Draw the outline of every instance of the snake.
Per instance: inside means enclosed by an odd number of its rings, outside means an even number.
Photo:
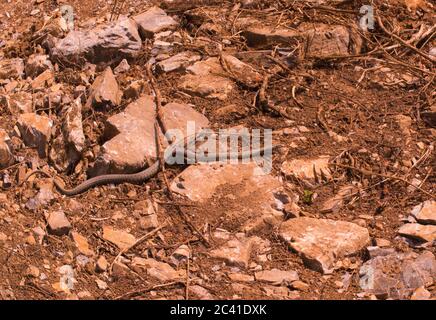
[[[51,174],[41,170],[35,170],[28,174],[23,180],[20,185],[24,184],[32,175],[39,174],[48,178],[51,178],[57,190],[62,194],[68,196],[73,196],[81,194],[92,188],[103,185],[114,184],[129,183],[139,185],[147,181],[156,175],[160,171],[161,165],[160,160],[156,160],[152,165],[141,171],[136,173],[122,174],[107,174],[93,177],[70,189],[66,189],[59,181],[55,180]],[[213,159],[226,159],[228,155],[227,152],[218,153],[214,153],[205,157],[201,157],[191,150],[185,150],[185,159],[195,159],[199,162],[213,162]],[[275,146],[268,146],[266,147],[240,153],[238,153],[238,158],[249,158],[250,156],[259,155],[271,151]],[[172,144],[165,153],[164,162],[172,155],[174,151],[184,140]],[[187,143],[200,138],[205,134],[200,132],[196,134],[192,135],[187,138]],[[234,154],[230,154],[231,158],[233,158]]]

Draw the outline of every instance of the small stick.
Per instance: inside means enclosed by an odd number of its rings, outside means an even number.
[[[163,175],[164,182],[168,191],[168,196],[173,203],[178,203],[177,202],[171,190],[170,185],[166,176],[165,168],[164,164],[164,160],[161,153],[163,151],[163,147],[158,132],[158,127],[159,123],[165,133],[167,131],[164,124],[162,120],[163,118],[161,111],[161,94],[156,84],[156,81],[153,75],[150,64],[148,64],[146,68],[147,74],[150,80],[151,85],[153,90],[155,94],[157,109],[157,122],[155,123],[156,139],[156,144],[158,157],[161,157],[160,162]],[[194,225],[189,218],[184,212],[180,206],[176,206],[178,211],[180,215],[188,226],[201,237],[202,241],[206,247],[210,247],[210,243],[198,229]]]
[[[339,167],[357,171],[364,175],[369,176],[375,175],[383,178],[396,180],[401,181],[409,185],[410,185],[424,193],[430,197],[434,199],[436,199],[436,197],[429,192],[425,190],[418,186],[413,185],[413,184],[406,180],[400,177],[389,175],[377,173],[363,169],[361,169],[351,166],[339,164],[331,164],[338,167]]]
[[[150,286],[152,287],[137,290],[128,292],[115,298],[115,300],[120,300],[127,297],[136,295],[154,290],[172,286],[181,284],[184,285],[184,283],[180,281],[173,281],[175,282],[171,282],[158,285]]]
[[[112,262],[109,270],[112,272],[112,270],[114,263],[118,260],[120,256],[124,254],[151,236],[155,234],[162,229],[167,226],[168,223],[166,221],[164,224],[148,233],[144,235],[131,245],[121,250]]]

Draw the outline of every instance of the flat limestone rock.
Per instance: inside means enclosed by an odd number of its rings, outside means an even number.
[[[432,242],[432,241],[436,240],[436,226],[434,225],[424,225],[416,223],[409,223],[404,225],[399,228],[398,233],[399,234],[406,237],[421,241],[428,242]]]
[[[33,98],[32,94],[24,91],[21,91],[7,95],[0,96],[0,107],[7,108],[10,112],[14,114],[23,113],[33,113]]]
[[[222,100],[226,100],[231,91],[233,91],[235,87],[233,81],[225,77],[212,75],[198,76],[188,74],[182,77],[179,87],[181,90],[191,95],[206,98]]]
[[[229,94],[234,90],[235,86],[234,82],[228,78],[219,61],[217,58],[210,58],[205,60],[196,62],[195,64],[187,68],[186,70],[188,74],[182,77],[179,86],[180,89],[185,92],[192,95],[211,99],[226,100]]]
[[[244,84],[249,87],[255,87],[259,85],[263,80],[263,76],[258,72],[254,68],[231,55],[223,55],[223,60],[233,77],[238,81]]]
[[[313,184],[316,182],[316,178],[321,179],[322,175],[326,177],[330,177],[329,163],[329,156],[323,155],[316,158],[292,159],[294,160],[286,161],[281,165],[281,170],[286,176],[296,178],[303,181]]]
[[[338,221],[327,219],[317,219],[305,217],[301,217],[288,220],[280,226],[279,233],[282,239],[292,248],[300,254],[308,267],[317,271],[327,274],[332,272],[336,258],[355,254],[365,247],[369,243],[370,239],[368,230],[353,223],[342,221]]]
[[[193,133],[198,131],[209,126],[209,120],[202,114],[198,112],[194,109],[192,105],[176,103],[169,103],[162,107],[162,121],[164,125],[166,130],[177,129],[181,130],[181,131],[185,137],[188,133],[188,124],[194,126],[195,130]]]
[[[267,173],[254,162],[237,164],[225,163],[210,163],[191,165],[172,181],[171,187],[172,191],[186,197],[192,201],[204,203],[214,198],[210,212],[221,210],[221,202],[226,201],[225,213],[229,219],[233,218],[239,220],[242,230],[249,232],[259,229],[267,225],[275,225],[282,221],[284,216],[282,209],[284,203],[290,203],[296,200],[295,195],[289,195],[284,191],[281,183],[278,179]]]
[[[429,224],[436,225],[436,201],[432,200],[428,200],[414,207],[411,213],[416,219],[419,222],[423,224]]]
[[[296,46],[298,42],[305,42],[304,49],[304,55],[312,57],[343,56],[360,53],[363,41],[359,35],[342,25],[331,25],[319,23],[304,23],[300,24],[297,30],[292,30],[275,26],[262,25],[260,21],[253,20],[247,22],[243,28],[242,36],[247,39],[247,44],[252,47],[270,47],[280,44],[290,47]]]
[[[190,52],[181,52],[167,59],[161,61],[156,64],[156,70],[161,73],[165,73],[179,71],[183,71],[190,65],[195,62],[200,60],[201,56],[197,54]]]
[[[417,288],[431,286],[434,282],[436,278],[436,260],[434,255],[428,251],[419,254],[413,253],[395,253],[384,256],[378,256],[364,263],[361,267],[359,272],[360,276],[360,287],[367,292],[375,295],[379,298],[384,299],[388,298],[395,299],[407,299]]]
[[[305,34],[307,38],[307,56],[317,56],[321,57],[326,56],[344,56],[349,54],[350,38],[350,34],[348,30],[345,26],[337,25],[316,24],[315,26],[309,25],[304,25],[300,26],[299,30],[306,30]]]
[[[129,233],[125,231],[116,229],[110,226],[103,226],[103,231],[102,238],[114,244],[121,250],[128,248],[136,242],[136,238],[132,235]]]
[[[122,113],[110,117],[107,121],[104,136],[106,141],[101,148],[101,152],[96,161],[94,166],[88,173],[93,176],[108,173],[131,173],[143,170],[147,165],[150,165],[157,160],[156,133],[155,127],[156,117],[156,106],[153,97],[144,95],[137,100],[129,104]],[[175,103],[169,103],[161,108],[162,116],[162,122],[166,130],[176,129],[182,136],[186,135],[188,131],[187,126],[189,121],[195,124],[195,130],[192,134],[203,128],[207,127],[209,123],[208,119],[194,109],[191,105]],[[165,149],[168,144],[160,129],[158,129],[159,139]]]
[[[295,281],[299,281],[299,277],[297,272],[292,270],[281,270],[277,269],[273,268],[275,269],[260,271],[255,273],[255,278],[256,280],[262,282],[266,282],[275,285],[287,285]]]
[[[171,17],[166,14],[164,10],[163,10],[158,7],[152,7],[152,8],[141,14],[134,16],[133,19],[137,23],[139,27],[139,31],[141,35],[144,39],[151,38],[157,33],[167,30],[173,30],[177,27],[178,23]]]
[[[86,256],[94,256],[94,253],[89,244],[87,238],[83,236],[77,232],[71,232],[71,236],[77,248],[80,253]]]
[[[247,164],[223,164],[216,163],[195,165],[187,168],[175,179],[171,185],[172,191],[178,193],[187,197],[193,201],[205,202],[212,197],[219,186],[226,184],[233,185],[237,185],[244,182],[247,186],[244,194],[248,194],[262,188],[271,192],[281,186],[280,182],[275,178],[264,173],[262,169],[252,162]],[[204,181],[200,185],[198,181]]]
[[[300,33],[296,31],[283,28],[278,28],[256,25],[254,25],[247,28],[246,30],[242,32],[242,36],[247,39],[247,44],[251,47],[267,47],[278,44],[282,44],[289,45],[296,42],[296,38],[300,36]]]
[[[210,253],[210,257],[224,261],[227,264],[231,266],[235,266],[243,268],[247,268],[249,263],[251,253],[253,249],[254,244],[260,240],[256,237],[252,237],[246,238],[245,237],[241,239],[232,239],[227,242],[218,248],[211,251]]]
[[[34,113],[27,113],[20,115],[17,122],[17,126],[20,131],[22,139],[26,145],[32,147],[36,147],[40,156],[44,158],[47,154],[47,145],[50,140],[51,136],[51,132],[53,125],[53,121],[49,118],[45,116],[41,116]]]
[[[76,156],[82,152],[85,146],[85,138],[83,130],[82,115],[82,106],[79,97],[67,109],[65,115],[65,119],[63,125],[63,131],[68,147],[74,150],[69,151],[76,154],[69,156]]]
[[[132,268],[140,270],[145,269],[148,275],[152,277],[157,279],[162,282],[178,280],[186,278],[186,270],[181,270],[177,271],[167,263],[161,262],[150,258],[146,259],[138,257],[134,257],[132,261]]]
[[[72,31],[64,38],[56,41],[51,51],[51,55],[53,59],[68,63],[74,62],[78,59],[85,59],[93,63],[108,61],[115,59],[132,58],[138,55],[142,46],[142,42],[138,32],[137,25],[134,20],[125,17],[121,17],[118,21],[109,23],[90,30],[84,30]]]

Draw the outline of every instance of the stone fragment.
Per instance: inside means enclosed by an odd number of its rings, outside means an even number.
[[[4,129],[0,129],[0,169],[2,169],[10,166],[14,161],[14,157],[11,150],[11,142],[10,138]]]
[[[192,75],[199,76],[213,75],[220,76],[225,76],[225,72],[220,63],[219,59],[217,58],[212,57],[205,60],[199,61],[194,64],[186,69],[187,72]]]
[[[136,257],[134,257],[131,265],[134,270],[138,270],[145,269],[148,275],[162,282],[172,281],[177,280],[184,279],[186,276],[186,271],[182,270],[177,271],[168,264],[163,262],[160,262],[154,259],[149,258],[147,259]]]
[[[108,267],[108,263],[105,257],[104,256],[100,256],[97,261],[96,264],[96,271],[101,273],[106,271]]]
[[[197,54],[190,52],[181,52],[167,59],[160,61],[156,64],[156,71],[160,73],[176,72],[182,72],[190,65],[195,62],[200,60],[201,56]]]
[[[162,112],[161,117],[162,122],[166,130],[179,129],[184,136],[195,133],[209,126],[209,120],[202,114],[198,112],[194,109],[192,105],[176,103],[169,103],[162,107],[161,112]],[[188,125],[194,126],[195,131],[188,133]]]
[[[157,7],[153,7],[145,12],[135,16],[133,18],[139,27],[139,31],[141,35],[144,39],[151,38],[157,33],[162,31],[169,30],[173,30],[177,27],[178,23],[172,18],[165,13],[165,11]]]
[[[245,29],[242,34],[247,40],[247,44],[252,47],[271,47],[277,45],[285,45],[288,47],[296,47],[298,42],[304,42],[304,55],[312,57],[341,56],[360,53],[362,45],[362,39],[358,34],[349,30],[346,26],[340,25],[330,25],[319,23],[314,24],[304,23],[300,24],[296,30],[287,29],[282,27],[262,25],[262,22],[253,20],[242,27]]]
[[[48,228],[49,233],[59,236],[66,235],[68,234],[72,227],[69,221],[65,215],[63,211],[54,211],[56,212],[51,212],[48,216],[47,220]]]
[[[227,68],[230,72],[233,77],[233,79],[249,87],[257,87],[263,80],[263,76],[252,67],[249,65],[241,61],[235,57],[231,55],[223,55],[223,63],[225,63]]]
[[[186,197],[192,201],[197,201],[201,203],[205,203],[215,196],[220,188],[226,186],[232,188],[220,196],[216,205],[220,207],[221,200],[227,203],[226,210],[227,217],[237,219],[242,225],[242,230],[249,232],[265,227],[267,225],[275,225],[281,222],[284,216],[283,211],[284,204],[293,202],[297,200],[295,195],[288,195],[283,189],[282,185],[278,179],[269,174],[252,162],[251,163],[231,164],[210,163],[191,166],[184,170],[180,175],[176,177],[171,185],[171,190]],[[204,181],[200,185],[198,181]],[[244,204],[250,203],[250,207]]]
[[[8,59],[2,59],[4,58],[0,59],[0,79],[21,78],[24,74],[24,62],[22,59],[18,58]]]
[[[398,233],[399,234],[406,237],[425,242],[431,242],[435,240],[436,240],[436,225],[424,225],[416,223],[409,223],[404,225],[399,228]]]
[[[80,159],[80,155],[85,147],[85,137],[83,129],[82,116],[82,106],[79,97],[66,109],[65,115],[65,119],[63,125],[63,132],[67,149],[67,155],[70,163],[74,163]]]
[[[262,189],[267,190],[272,193],[280,187],[280,183],[271,176],[267,174],[259,167],[255,163],[239,164],[228,164],[222,165],[218,163],[213,163],[209,164],[203,164],[189,167],[176,178],[171,185],[172,191],[187,197],[193,201],[205,202],[213,196],[219,186],[227,184],[230,185],[237,185],[246,181],[247,189],[245,193],[249,193],[258,191]],[[206,183],[202,184],[197,184],[200,177]],[[254,187],[258,185],[259,189]]]
[[[41,244],[42,244],[44,239],[46,235],[46,233],[44,229],[39,226],[36,226],[38,227],[32,228],[32,232],[35,236],[38,243]]]
[[[340,25],[335,25],[317,24],[313,26],[308,24],[303,24],[299,29],[304,31],[307,41],[307,49],[306,54],[308,57],[343,56],[348,55],[351,40],[349,31],[348,31],[347,27]]]
[[[192,293],[196,296],[201,300],[214,300],[216,299],[208,290],[201,286],[197,285],[192,285],[194,286],[190,286],[189,289],[190,293]]]
[[[359,271],[360,277],[360,287],[367,292],[375,295],[379,298],[405,299],[409,297],[417,288],[431,286],[436,278],[436,262],[435,257],[430,251],[425,251],[419,255],[415,253],[396,253],[385,256],[379,256],[372,259],[363,264]]]
[[[93,107],[112,107],[117,106],[121,103],[122,93],[119,87],[116,79],[110,67],[107,67],[103,73],[95,79],[94,83],[91,87],[89,97],[86,103],[86,108]]]
[[[393,248],[381,248],[377,246],[369,246],[371,247],[367,247],[367,250],[370,258],[373,258],[379,256],[386,256],[395,253],[395,249]]]
[[[130,70],[130,66],[127,60],[125,59],[124,58],[114,70],[114,74],[116,75],[124,73]]]
[[[229,277],[231,281],[238,282],[254,282],[254,277],[250,275],[239,273],[232,273],[228,274],[228,278]]]
[[[200,97],[207,98],[222,100],[226,100],[231,91],[234,89],[234,84],[230,79],[219,76],[210,75],[202,76],[186,75],[182,77],[179,87],[181,90],[191,95]]]
[[[38,183],[38,192],[36,196],[30,199],[26,202],[25,207],[30,210],[35,210],[46,206],[50,204],[55,198],[55,196],[53,192],[53,182],[49,179],[45,179]]]
[[[116,279],[125,278],[131,272],[128,266],[124,263],[118,260],[115,260],[112,266],[111,273],[111,275]]]
[[[21,136],[25,144],[30,147],[36,147],[40,156],[42,157],[46,157],[47,153],[48,142],[50,141],[52,126],[53,128],[53,121],[49,118],[45,116],[41,116],[33,113],[26,113],[19,116],[17,126],[21,134]]]
[[[108,141],[103,144],[100,153],[93,167],[89,172],[90,176],[95,176],[110,173],[130,173],[139,171],[146,167],[147,160],[153,162],[156,158],[156,139],[154,126],[156,114],[156,108],[153,97],[149,96],[142,96],[137,100],[129,104],[123,112],[110,117],[107,121],[105,129],[104,138]]]
[[[391,242],[388,240],[380,238],[376,238],[375,241],[376,246],[381,247],[387,247],[391,246]]]
[[[139,213],[140,217],[140,226],[143,230],[148,231],[150,231],[158,227],[159,225],[158,219],[155,208],[152,201],[148,199],[146,200],[140,201],[136,203],[135,204],[134,209],[135,213]]]
[[[234,88],[234,84],[233,81],[226,77],[226,74],[217,58],[210,58],[206,60],[197,62],[193,65],[187,68],[188,75],[182,76],[179,88],[189,94],[207,98],[225,100]]]
[[[418,205],[413,208],[411,213],[416,219],[419,223],[436,225],[436,201],[432,200],[428,200]]]
[[[429,300],[431,297],[431,293],[423,287],[419,287],[419,288],[415,290],[411,297],[411,300]]]
[[[136,238],[132,235],[129,233],[125,231],[116,229],[110,226],[103,226],[103,231],[102,238],[114,244],[121,250],[125,249],[131,246],[136,242]]]
[[[33,97],[30,93],[23,91],[18,91],[20,92],[13,93],[9,95],[4,95],[0,96],[0,106],[6,109],[6,108],[13,114],[25,113],[29,113],[33,112]]]
[[[55,81],[54,73],[52,70],[48,69],[47,70],[38,75],[31,83],[31,88],[35,91],[39,91],[49,87],[53,85]]]
[[[32,54],[28,59],[26,63],[25,70],[26,76],[29,77],[34,78],[38,76],[42,73],[47,70],[53,70],[53,65],[49,59],[49,55],[39,54]]]
[[[267,296],[276,299],[283,299],[290,300],[297,299],[301,296],[300,295],[298,291],[290,291],[287,287],[281,286],[280,287],[274,286],[266,285],[262,287],[262,289]]]
[[[119,59],[136,57],[139,53],[142,46],[142,42],[138,32],[136,22],[125,17],[121,17],[116,21],[88,30],[71,31],[65,38],[55,41],[51,51],[52,58],[57,61],[61,61],[67,64],[73,62],[80,62],[84,58],[93,63],[97,63],[106,61],[110,61],[115,58]]]
[[[327,178],[330,177],[329,162],[329,156],[319,156],[321,157],[306,159],[296,159],[284,162],[281,167],[281,170],[286,176],[296,178],[311,184],[318,182],[315,180],[321,181],[323,176]]]
[[[279,44],[290,46],[296,43],[300,33],[297,31],[292,30],[279,27],[277,28],[273,27],[253,25],[244,30],[241,35],[247,39],[247,44],[251,47],[268,47]]]
[[[40,270],[36,267],[32,265],[30,265],[27,270],[26,273],[27,276],[35,278],[39,278],[40,272]]]
[[[108,287],[107,283],[99,279],[96,279],[95,281],[97,285],[97,287],[101,290],[106,290]]]
[[[256,281],[265,282],[266,282],[270,284],[281,286],[279,285],[287,285],[295,281],[299,280],[299,277],[297,272],[292,270],[291,271],[287,271],[276,269],[274,267],[274,269],[256,272],[255,277]]]
[[[186,245],[181,245],[180,247],[176,249],[172,255],[176,260],[181,261],[185,261],[190,258],[191,253],[189,247]]]
[[[347,199],[351,200],[349,196],[356,192],[356,188],[353,186],[342,186],[338,191],[336,195],[326,200],[322,205],[321,209],[321,213],[335,213],[339,211],[344,205],[344,204]]]
[[[332,272],[336,259],[358,253],[362,249],[369,243],[370,239],[368,230],[350,222],[330,220],[331,219],[317,219],[305,217],[301,217],[288,220],[281,225],[279,232],[281,237],[288,245],[299,253],[308,267],[317,271],[327,274]]]
[[[291,287],[296,290],[303,291],[309,291],[310,287],[308,284],[299,280],[298,280],[291,283]]]
[[[94,256],[94,253],[92,249],[90,247],[87,238],[76,232],[71,232],[71,235],[74,242],[76,246],[80,253],[86,256]]]
[[[145,85],[144,81],[142,80],[136,80],[138,81],[133,81],[127,85],[123,92],[123,97],[126,99],[138,99],[143,91],[144,91]]]
[[[251,238],[233,239],[230,240],[220,247],[211,251],[210,254],[211,257],[224,261],[226,264],[243,268],[247,268],[249,263],[250,256],[254,245],[258,240],[258,237],[249,237]]]

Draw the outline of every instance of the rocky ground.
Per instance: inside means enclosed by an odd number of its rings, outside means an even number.
[[[356,1],[172,0],[154,1],[44,0],[19,1],[2,0],[0,6],[0,298],[4,299],[435,299],[436,260],[435,143],[436,130],[435,77],[435,1],[422,0]],[[142,185],[125,184],[100,186],[74,197],[63,196],[54,187],[52,179],[39,175],[25,176],[39,168],[69,186],[101,174],[138,172],[158,159],[160,147],[166,146],[162,131],[178,128],[187,134],[186,121],[195,121],[196,128],[273,129],[273,172],[265,172],[254,163],[170,165]],[[359,24],[362,5],[373,5],[374,27],[364,31]]]

